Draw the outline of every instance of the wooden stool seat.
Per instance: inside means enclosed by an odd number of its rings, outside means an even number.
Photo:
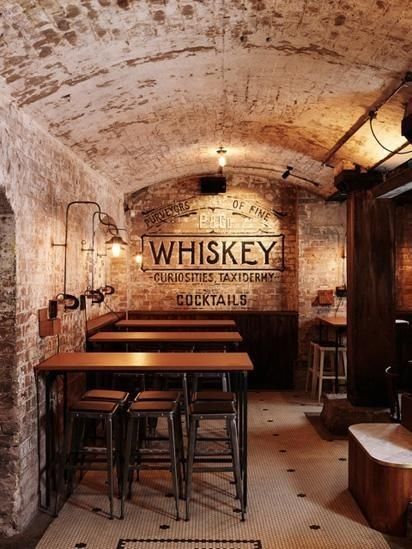
[[[204,391],[199,391],[194,393],[192,399],[193,402],[204,401],[228,401],[232,402],[236,400],[236,395],[232,392],[206,390]]]
[[[121,404],[125,403],[127,401],[129,394],[128,392],[115,390],[99,389],[94,389],[86,391],[82,396],[80,400],[90,400],[88,401],[97,400],[104,400],[112,402],[117,402]]]
[[[209,416],[232,415],[236,414],[236,410],[232,401],[229,402],[225,401],[195,401],[191,406],[191,416]]]
[[[168,414],[176,411],[177,407],[177,403],[174,401],[140,401],[133,402],[129,409],[129,415],[150,415],[157,414],[159,415]]]
[[[176,401],[180,400],[181,394],[179,391],[167,390],[156,391],[152,390],[148,390],[146,391],[142,391],[137,394],[134,400],[135,402],[138,401]]]
[[[79,400],[74,403],[71,408],[71,413],[79,413],[104,414],[114,414],[118,407],[118,403],[116,402],[105,401],[95,400]]]

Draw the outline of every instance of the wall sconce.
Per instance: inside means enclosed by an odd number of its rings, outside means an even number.
[[[64,269],[63,292],[59,293],[56,299],[60,302],[64,304],[65,310],[73,310],[78,308],[80,303],[78,299],[74,296],[67,294],[67,259],[68,237],[69,213],[71,207],[78,204],[85,205],[93,205],[97,207],[97,211],[93,213],[93,217],[92,226],[93,224],[92,244],[92,248],[84,248],[85,241],[82,241],[82,251],[94,251],[94,220],[96,215],[98,215],[100,223],[109,227],[109,230],[114,230],[117,234],[119,230],[115,224],[108,222],[103,219],[103,215],[108,215],[101,211],[101,207],[96,201],[72,201],[66,206],[65,223],[65,239],[63,244],[55,243],[51,244],[54,246],[61,246],[65,248],[64,259]],[[93,290],[93,289],[88,292],[99,292],[100,296],[95,295],[95,299],[101,299],[101,301],[93,301],[96,302],[100,302],[104,300],[104,294],[98,290]]]
[[[120,236],[121,235],[113,235],[106,243],[107,246],[111,246],[112,254],[113,257],[119,257],[120,255],[122,246],[126,246],[129,244],[123,240]]]
[[[137,253],[135,257],[135,262],[138,267],[141,268],[143,260],[143,257],[141,253]]]

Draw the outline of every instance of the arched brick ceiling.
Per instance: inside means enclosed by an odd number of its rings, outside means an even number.
[[[1,3],[0,72],[0,88],[94,168],[120,183],[125,192],[174,177],[210,172],[216,168],[216,147],[223,144],[228,150],[228,170],[244,170],[278,177],[288,164],[294,166],[294,173],[322,183],[319,189],[309,183],[307,188],[327,194],[332,191],[333,169],[321,166],[327,152],[363,113],[401,80],[411,67],[412,12],[405,0],[249,0],[79,0],[10,0]],[[394,148],[404,141],[399,132],[404,102],[412,89],[405,89],[380,110],[375,126],[378,133],[387,146]],[[344,158],[368,167],[386,155],[373,140],[366,126],[330,160],[331,165]],[[392,163],[397,165],[409,157],[399,155]]]

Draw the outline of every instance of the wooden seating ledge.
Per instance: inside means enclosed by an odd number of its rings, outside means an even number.
[[[125,312],[109,312],[105,314],[90,320],[87,322],[86,331],[87,338],[104,329],[113,328],[116,322],[125,318]]]
[[[381,532],[396,536],[407,536],[407,521],[411,519],[408,512],[408,507],[412,501],[412,394],[402,394],[402,424],[390,423],[380,423],[360,424],[349,427],[349,489],[372,527]]]

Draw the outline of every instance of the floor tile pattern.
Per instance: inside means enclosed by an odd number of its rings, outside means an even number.
[[[249,504],[246,522],[240,522],[231,475],[226,473],[195,474],[190,522],[174,520],[174,498],[166,497],[172,489],[168,472],[141,472],[140,484],[134,483],[133,499],[126,503],[126,520],[107,519],[108,500],[104,494],[104,476],[100,473],[88,473],[47,531],[36,549],[70,549],[82,547],[92,549],[180,549],[254,549],[252,542],[260,540],[262,549],[388,549],[389,545],[381,534],[371,529],[347,489],[347,440],[323,440],[306,417],[305,412],[319,413],[320,408],[306,397],[295,393],[262,392],[250,393],[249,422]],[[230,546],[225,542],[231,540],[250,541],[249,545]],[[219,545],[205,545],[200,540],[221,540]],[[171,543],[163,540],[186,540]]]

